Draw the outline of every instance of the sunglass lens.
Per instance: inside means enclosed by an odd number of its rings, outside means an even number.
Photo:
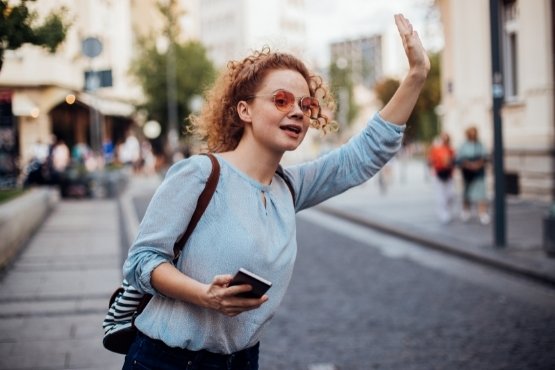
[[[292,93],[282,90],[278,91],[274,94],[274,103],[277,108],[282,111],[289,111],[291,108],[294,102],[294,96]]]
[[[301,99],[300,103],[301,109],[305,115],[311,118],[317,118],[318,114],[320,110],[319,102],[316,98],[312,97],[305,97]]]

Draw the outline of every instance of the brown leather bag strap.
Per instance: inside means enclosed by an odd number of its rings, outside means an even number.
[[[207,207],[214,193],[218,183],[220,174],[220,166],[218,161],[214,155],[209,153],[201,153],[204,155],[208,156],[212,163],[212,169],[204,189],[198,198],[197,205],[185,232],[174,245],[173,252],[174,250],[174,264],[175,264],[186,242],[192,233]]]

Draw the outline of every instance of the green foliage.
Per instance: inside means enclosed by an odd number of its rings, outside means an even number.
[[[25,192],[23,189],[0,189],[0,204],[7,202],[21,195]]]
[[[437,136],[440,130],[439,120],[435,112],[435,108],[439,105],[441,100],[440,79],[440,60],[438,52],[430,55],[431,67],[428,77],[413,111],[407,122],[407,129],[405,133],[406,140],[411,141],[419,141],[429,143]],[[378,98],[384,105],[390,100],[400,83],[399,81],[392,79],[385,79],[376,84],[374,89]]]
[[[337,104],[337,113],[343,117],[338,117],[339,125],[350,125],[358,114],[359,108],[356,103],[354,97],[354,85],[351,76],[351,71],[349,67],[342,68],[338,67],[337,63],[332,62],[329,68],[330,84],[331,90],[335,97]],[[343,107],[344,102],[341,96],[342,93],[346,94],[347,102],[347,107]]]
[[[177,131],[182,135],[187,134],[187,127],[189,123],[186,119],[191,113],[190,103],[193,97],[201,95],[204,91],[214,80],[216,73],[214,66],[208,58],[204,46],[195,41],[183,42],[177,42],[180,33],[177,9],[175,0],[171,0],[164,5],[159,3],[158,7],[165,20],[165,27],[162,35],[152,34],[146,38],[139,41],[138,57],[133,62],[130,72],[138,81],[145,95],[146,100],[142,107],[148,111],[148,117],[161,123],[163,135],[168,132],[168,102],[170,95],[168,83],[168,73],[172,70],[169,63],[173,63],[175,69],[170,78],[175,87],[175,97],[177,108],[177,121],[181,126]],[[165,38],[168,42],[167,50],[162,53],[157,50],[156,41],[161,37]]]
[[[196,95],[201,95],[208,85],[215,79],[215,69],[207,57],[204,47],[200,43],[191,41],[183,44],[175,43],[169,47],[173,49],[173,55],[175,56],[176,100],[178,115],[178,122],[184,126],[178,131],[183,134],[187,125],[186,118],[191,112],[189,105],[192,98]],[[149,119],[157,120],[161,124],[164,134],[168,130],[168,82],[166,74],[168,70],[167,66],[169,53],[158,54],[153,40],[143,40],[137,59],[132,64],[131,72],[142,87],[146,100],[142,107],[148,111]]]
[[[27,3],[34,0],[21,0],[18,5],[9,5],[7,0],[0,0],[0,70],[2,65],[4,52],[6,50],[15,50],[21,47],[23,44],[28,43],[46,48],[53,53],[64,40],[70,23],[65,19],[67,10],[63,7],[51,13],[47,16],[42,24],[36,25],[37,14],[29,10]]]
[[[380,81],[375,85],[374,90],[378,98],[382,103],[384,105],[392,98],[395,92],[399,88],[400,83],[397,79],[387,78]]]

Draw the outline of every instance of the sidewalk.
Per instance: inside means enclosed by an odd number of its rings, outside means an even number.
[[[123,357],[105,350],[102,346],[102,321],[106,313],[109,297],[121,281],[121,256],[118,207],[116,200],[86,200],[74,201],[62,200],[32,238],[21,254],[6,271],[0,282],[0,369],[96,369],[101,370],[122,368]]]
[[[543,219],[549,207],[547,203],[520,200],[508,197],[506,202],[507,220],[507,248],[494,247],[493,215],[491,224],[487,226],[481,225],[476,218],[465,224],[457,219],[446,225],[440,223],[435,214],[435,202],[432,179],[423,163],[413,159],[404,162],[396,160],[389,165],[385,193],[381,192],[377,176],[366,183],[315,207],[319,210],[420,243],[436,249],[457,255],[511,272],[521,274],[530,278],[555,286],[555,258],[548,258],[542,247]]]

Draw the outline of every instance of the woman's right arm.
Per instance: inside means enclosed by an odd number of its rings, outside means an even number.
[[[171,263],[174,257],[173,252],[173,247],[176,241],[185,230],[195,208],[197,199],[205,185],[209,172],[209,158],[204,165],[203,158],[193,157],[186,160],[178,162],[169,169],[163,182],[158,188],[152,198],[141,222],[138,234],[129,252],[123,267],[123,276],[130,284],[143,293],[155,295],[158,293],[151,283],[151,272],[160,265],[166,263]]]
[[[175,242],[185,230],[195,209],[198,198],[204,188],[211,168],[207,156],[195,156],[187,160],[179,162],[170,168],[163,182],[154,194],[141,223],[138,235],[130,250],[123,269],[125,279],[141,292],[156,295],[162,295],[220,311],[224,314],[233,316],[243,311],[259,307],[268,298],[254,299],[236,299],[235,294],[249,290],[248,286],[226,287],[232,277],[228,275],[217,275],[210,284],[204,284],[184,274],[173,265],[173,247]]]
[[[151,276],[151,283],[154,288],[162,294],[169,297],[183,301],[189,302],[202,307],[212,309],[218,311],[227,316],[235,316],[242,312],[258,308],[262,304],[267,301],[268,297],[264,296],[259,299],[248,299],[235,297],[238,293],[249,291],[250,287],[245,285],[228,287],[232,279],[232,275],[219,275],[214,277],[213,281],[209,284],[204,284],[193,279],[181,272],[170,263],[163,263],[154,269]]]

